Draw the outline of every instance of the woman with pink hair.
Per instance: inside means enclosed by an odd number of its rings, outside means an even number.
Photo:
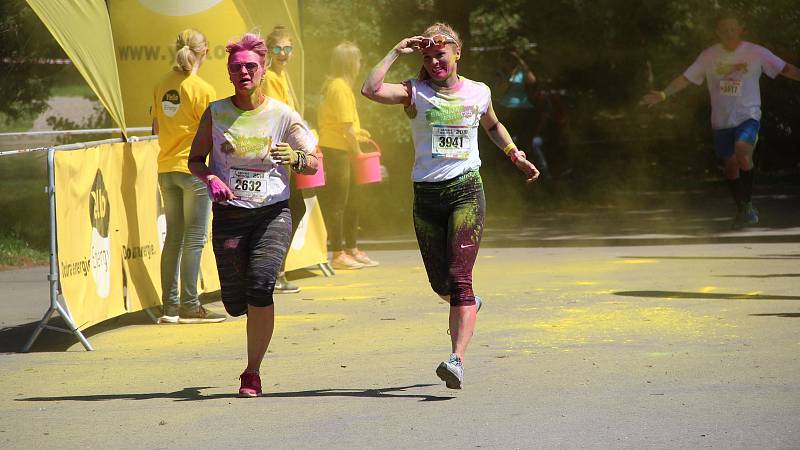
[[[247,314],[247,365],[241,376],[240,397],[256,397],[262,394],[259,370],[274,331],[274,312],[273,293],[276,280],[290,243],[292,221],[288,204],[289,192],[289,169],[302,174],[315,174],[318,163],[313,155],[317,141],[298,113],[285,104],[268,98],[261,88],[265,75],[266,44],[257,34],[246,33],[238,42],[230,43],[226,48],[229,54],[227,67],[235,95],[211,103],[203,115],[189,155],[189,170],[205,183],[213,203],[212,242],[220,279],[222,300],[226,310],[232,317]]]

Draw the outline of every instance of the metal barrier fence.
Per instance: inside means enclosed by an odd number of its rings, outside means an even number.
[[[83,334],[76,326],[70,315],[58,300],[60,292],[57,250],[57,233],[55,191],[55,153],[59,151],[74,151],[104,144],[109,144],[157,139],[157,136],[149,136],[137,137],[133,136],[127,139],[117,138],[88,142],[46,147],[41,147],[0,152],[0,157],[37,152],[47,152],[47,185],[44,190],[48,196],[50,251],[48,276],[50,305],[21,351],[28,352],[42,331],[46,329],[71,334],[77,337],[87,351],[94,350],[91,345]],[[15,133],[0,133],[0,138],[7,137],[21,137],[51,135],[79,135],[105,133],[120,133],[121,129],[102,129]],[[65,323],[67,328],[58,327],[47,324],[55,311]],[[150,128],[142,127],[140,128],[129,128],[127,132],[150,132]]]

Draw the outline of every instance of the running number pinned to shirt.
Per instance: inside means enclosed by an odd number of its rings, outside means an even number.
[[[432,125],[432,157],[436,159],[440,158],[465,160],[469,158],[471,147],[471,134],[475,131],[477,127],[445,125]]]
[[[267,177],[268,173],[266,170],[252,169],[248,169],[232,167],[230,173],[229,185],[237,198],[256,203],[262,203],[267,197]]]
[[[720,95],[727,96],[738,97],[742,95],[742,81],[740,80],[723,79],[719,81]]]

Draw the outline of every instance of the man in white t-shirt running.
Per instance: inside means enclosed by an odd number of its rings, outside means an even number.
[[[751,197],[753,182],[753,152],[757,140],[761,117],[761,103],[759,82],[762,72],[774,79],[778,74],[800,82],[800,69],[784,61],[765,48],[741,39],[744,29],[735,15],[727,13],[718,16],[716,24],[716,33],[720,42],[704,50],[687,70],[675,79],[662,91],[653,91],[643,97],[644,103],[652,106],[683,90],[691,83],[699,85],[706,81],[710,95],[712,109],[711,116],[715,153],[724,164],[724,172],[732,195],[737,205],[738,212],[733,224],[734,229],[758,224],[758,211],[752,206]]]

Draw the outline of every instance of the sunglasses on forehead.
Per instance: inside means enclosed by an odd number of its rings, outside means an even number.
[[[446,44],[458,44],[453,38],[443,34],[439,34],[428,37],[423,37],[420,43],[420,48],[426,49],[435,46],[442,46]]]
[[[282,47],[278,46],[274,46],[270,48],[270,49],[273,54],[278,54],[282,51],[287,55],[291,54],[294,47],[290,46],[286,46]]]
[[[245,63],[233,62],[228,64],[227,66],[229,73],[240,73],[242,66],[250,73],[254,72],[259,68],[259,64],[255,62],[247,62]]]

